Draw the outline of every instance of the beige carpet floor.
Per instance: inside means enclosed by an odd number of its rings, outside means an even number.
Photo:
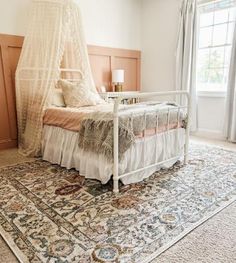
[[[177,243],[162,254],[156,259],[152,263],[221,263],[236,263],[236,203],[234,203],[216,215],[194,230]]]
[[[232,263],[236,262],[236,203],[234,203],[204,223],[189,234],[154,260],[151,263],[227,263]],[[17,153],[17,150],[13,149],[14,150],[0,151],[0,166],[10,165],[28,160]],[[4,240],[0,236],[0,262],[9,263],[16,263],[18,261],[7,245]],[[211,144],[218,144],[219,146],[223,146],[232,150],[236,150],[236,146],[231,144],[224,143],[208,142]],[[206,141],[199,141],[199,139],[193,139],[201,143],[206,143]]]

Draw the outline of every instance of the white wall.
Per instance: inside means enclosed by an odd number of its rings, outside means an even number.
[[[17,35],[24,35],[25,33],[27,22],[27,9],[31,1],[32,0],[0,0],[0,33],[6,34]]]
[[[142,17],[141,21],[142,27],[141,35],[142,41],[142,90],[147,91],[174,90],[175,76],[175,51],[177,42],[176,42],[178,26],[178,12],[181,0],[142,0]]]
[[[224,96],[215,97],[207,95],[203,96],[199,96],[198,99],[198,130],[196,134],[200,136],[210,137],[213,139],[224,139],[223,129],[224,125],[225,111],[225,106],[226,100]]]
[[[77,0],[80,6],[87,42],[89,44],[114,47],[132,49],[141,49],[140,38],[140,24],[141,0]],[[27,22],[27,11],[31,0],[0,0],[0,33],[18,35],[25,35]]]
[[[77,0],[80,4],[82,14],[85,28],[86,36],[88,43],[92,44],[115,47],[121,48],[136,49],[141,49],[141,45],[140,41],[141,35],[141,30],[140,26],[141,20],[141,0]]]

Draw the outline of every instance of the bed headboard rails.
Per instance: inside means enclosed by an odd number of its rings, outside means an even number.
[[[83,74],[81,70],[76,69],[64,68],[60,68],[59,70],[61,79],[65,79],[72,82],[80,82],[83,77]],[[40,68],[35,68],[25,67],[19,70],[18,68],[18,72],[24,73],[26,72],[49,71],[49,70],[52,71],[58,72],[58,69]],[[24,78],[20,78],[20,80],[35,81],[35,79],[36,78],[26,78],[22,77]],[[50,79],[53,81],[57,81],[58,79],[59,78]],[[37,79],[36,80],[38,81],[43,80],[39,78]],[[76,75],[77,73],[77,76],[71,77],[71,75]],[[69,77],[66,77],[66,75],[68,72]],[[79,76],[79,78],[76,77]],[[17,80],[17,75],[16,78]]]

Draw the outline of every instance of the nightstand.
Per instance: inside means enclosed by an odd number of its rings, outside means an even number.
[[[132,96],[132,98],[122,100],[122,103],[125,104],[134,104],[139,102],[139,97],[138,99],[136,95],[139,94],[139,91],[126,91],[122,92],[105,92],[99,93],[102,98],[106,101],[108,102],[112,102],[120,95],[124,95]]]

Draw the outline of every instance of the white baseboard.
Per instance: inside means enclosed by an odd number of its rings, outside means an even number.
[[[209,139],[220,140],[225,141],[226,139],[226,138],[223,133],[223,132],[215,130],[199,129],[195,132],[192,132],[191,135],[199,137],[201,137]]]

